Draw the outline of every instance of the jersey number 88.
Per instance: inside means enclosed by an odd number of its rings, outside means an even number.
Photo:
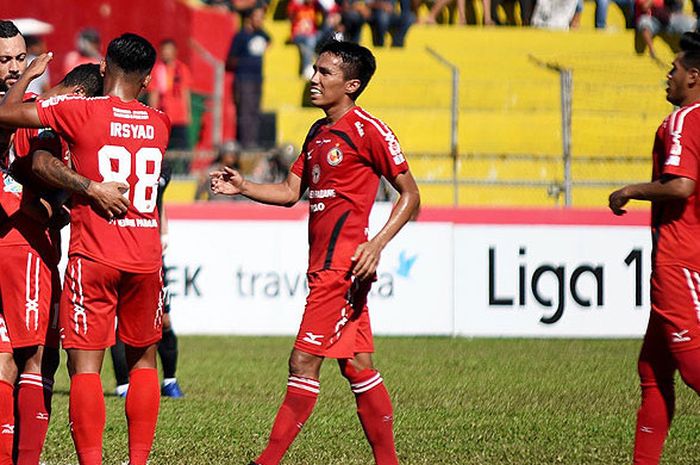
[[[134,155],[134,168],[137,181],[133,188],[133,195],[132,204],[136,210],[142,213],[152,213],[156,206],[157,192],[163,154],[159,149],[150,147],[141,147]],[[124,146],[105,145],[98,152],[98,168],[104,182],[119,182],[128,183],[128,179],[131,174],[131,161],[132,155]],[[152,173],[148,171],[148,167],[150,161],[153,165]],[[117,170],[115,171],[112,161],[116,161]],[[123,194],[128,198],[129,190]]]

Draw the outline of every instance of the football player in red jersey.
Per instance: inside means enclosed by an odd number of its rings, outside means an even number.
[[[12,84],[16,83],[26,66],[26,58],[27,54],[25,40],[15,25],[10,21],[0,20],[0,96],[5,94]],[[0,127],[0,164],[6,165],[6,152],[9,146],[14,129]]]
[[[681,51],[676,56],[667,78],[667,100],[678,108],[667,117],[657,130],[653,150],[653,173],[651,182],[625,186],[609,196],[609,207],[617,216],[625,213],[624,207],[630,199],[651,201],[653,246],[651,288],[651,312],[638,363],[638,369],[641,383],[642,401],[638,412],[635,436],[634,465],[647,465],[658,464],[674,412],[674,376],[677,369],[686,384],[700,395],[700,243],[698,239],[700,220],[697,213],[700,206],[700,98],[700,33],[684,33],[680,42]]]
[[[137,96],[148,84],[157,52],[147,40],[135,34],[124,34],[110,42],[105,60],[100,64],[104,77],[105,97],[86,98],[71,96],[56,97],[23,105],[20,95],[30,80],[40,74],[51,59],[50,54],[38,57],[8,93],[0,106],[0,124],[26,127],[50,127],[69,143],[74,172],[57,160],[45,158],[34,164],[34,173],[48,183],[73,192],[69,257],[61,300],[60,317],[62,343],[67,352],[71,379],[69,410],[73,438],[81,465],[102,464],[102,439],[105,422],[105,407],[100,374],[105,349],[115,343],[115,315],[119,318],[119,338],[126,343],[127,362],[130,369],[130,386],[125,405],[129,435],[129,464],[145,465],[153,442],[159,406],[159,386],[155,355],[161,335],[162,310],[161,249],[156,201],[161,164],[169,136],[170,123],[167,116],[138,102]]]
[[[58,366],[58,340],[57,309],[60,293],[60,280],[57,266],[60,258],[59,229],[66,224],[62,203],[67,199],[63,193],[44,185],[31,174],[32,157],[50,156],[67,162],[68,147],[53,131],[21,128],[16,131],[9,153],[10,171],[2,170],[4,188],[0,195],[0,207],[7,217],[0,225],[0,251],[3,257],[4,271],[0,275],[0,302],[20,379],[15,394],[15,463],[19,465],[38,465],[49,423],[54,373]],[[102,79],[98,65],[83,65],[73,70],[55,87],[42,94],[41,99],[61,95],[77,95],[92,96],[102,94]],[[14,384],[14,380],[2,379],[5,383]]]
[[[355,104],[357,98],[366,87],[377,66],[370,50],[353,43],[332,41],[323,47],[316,63],[310,87],[310,101],[327,115],[312,126],[287,179],[280,184],[257,184],[243,179],[237,170],[227,169],[212,173],[212,188],[216,193],[231,195],[239,194],[263,203],[286,206],[294,205],[308,188],[309,194],[309,245],[310,253],[308,271],[309,292],[302,321],[289,361],[289,375],[285,399],[276,417],[266,449],[253,463],[260,465],[277,465],[314,408],[320,390],[319,373],[324,357],[335,358],[356,397],[357,413],[378,465],[398,464],[394,443],[392,406],[381,376],[372,363],[373,342],[366,300],[384,247],[417,211],[419,204],[419,191],[395,135],[385,124]],[[368,219],[382,175],[396,188],[400,195],[387,222],[374,237],[368,239]]]

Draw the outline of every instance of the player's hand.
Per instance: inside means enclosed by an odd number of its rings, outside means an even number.
[[[379,263],[382,247],[377,243],[373,241],[368,241],[359,245],[351,259],[353,263],[352,273],[357,279],[366,280],[374,276]]]
[[[31,63],[26,69],[24,73],[28,79],[32,80],[42,75],[45,71],[49,63],[53,57],[53,53],[51,52],[41,54],[41,55],[34,59]]]
[[[241,193],[244,182],[244,179],[238,171],[227,167],[222,170],[214,171],[209,174],[211,181],[211,189],[215,194],[232,195],[236,195]]]
[[[91,182],[87,190],[87,195],[91,200],[98,213],[102,215],[107,219],[111,219],[125,215],[130,205],[129,200],[122,195],[129,190],[129,185],[121,182],[105,182],[99,183],[95,182]]]
[[[615,215],[620,216],[626,214],[627,212],[623,207],[627,204],[630,199],[626,193],[626,189],[623,188],[618,190],[611,193],[609,197],[609,207]]]

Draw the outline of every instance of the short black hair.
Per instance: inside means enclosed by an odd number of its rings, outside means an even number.
[[[21,34],[19,30],[12,21],[4,20],[0,20],[0,38],[11,38]]]
[[[695,68],[700,70],[700,33],[696,32],[687,32],[682,35],[680,41],[680,48],[683,53],[681,60],[681,62],[686,69]]]
[[[40,36],[32,35],[27,35],[25,36],[24,36],[26,47],[29,48],[35,45],[40,44],[43,40]]]
[[[162,40],[161,40],[159,44],[161,47],[165,45],[171,44],[176,47],[177,47],[177,45],[174,39],[170,38],[166,38]]]
[[[74,68],[68,73],[65,76],[61,82],[61,84],[68,87],[77,86],[83,87],[86,96],[89,97],[100,95],[103,93],[103,79],[100,70],[100,66],[97,64],[82,64]]]
[[[369,49],[353,42],[330,40],[321,47],[319,54],[330,53],[340,58],[342,63],[341,67],[345,80],[358,79],[360,82],[360,86],[356,92],[350,96],[354,101],[362,93],[368,84],[376,70],[376,61],[373,55]]]
[[[116,66],[125,73],[130,74],[135,73],[144,76],[150,72],[154,65],[156,60],[156,50],[149,41],[138,35],[131,33],[125,33],[110,42],[107,49],[106,60],[108,64]]]

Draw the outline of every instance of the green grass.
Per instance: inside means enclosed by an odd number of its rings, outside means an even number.
[[[459,465],[630,464],[634,422],[639,400],[636,361],[640,340],[507,340],[427,338],[377,338],[375,362],[382,373],[394,403],[397,447],[402,465],[441,464]],[[187,395],[183,400],[163,399],[151,465],[246,464],[262,450],[286,385],[286,359],[293,340],[287,338],[214,337],[180,337],[181,356],[178,377]],[[354,399],[332,360],[323,365],[321,395],[314,413],[284,459],[283,465],[366,465],[374,463],[355,414]],[[700,404],[693,393],[679,381],[677,411],[662,463],[679,465],[700,463]],[[77,464],[67,425],[68,380],[62,367],[57,380],[52,421],[43,458],[50,465]],[[106,362],[103,375],[108,418],[105,436],[105,465],[118,464],[127,459],[123,400],[111,395],[114,385],[110,364]]]

